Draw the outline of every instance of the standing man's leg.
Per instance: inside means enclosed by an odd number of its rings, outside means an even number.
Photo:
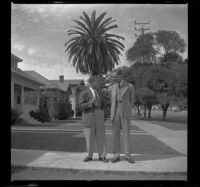
[[[115,120],[115,118],[112,122],[113,132],[113,157],[112,162],[114,163],[120,161],[120,151],[121,153],[120,146],[120,139],[121,129],[121,125],[120,120]]]
[[[91,127],[93,128],[84,128],[84,132],[86,140],[86,144],[88,155],[84,160],[86,162],[92,160],[94,149],[94,140],[95,126]]]
[[[122,127],[123,135],[124,151],[126,156],[130,156],[131,153],[130,148],[130,126],[128,122],[125,118],[121,118]]]
[[[123,135],[124,144],[125,160],[126,160],[130,163],[134,163],[134,161],[131,157],[131,152],[130,137],[130,120],[128,120],[125,118],[121,118],[122,125]]]
[[[106,157],[106,142],[104,121],[104,112],[101,110],[97,109],[95,110],[96,120],[96,133],[95,131],[96,136],[97,152],[98,150],[99,159],[104,162],[107,162]]]

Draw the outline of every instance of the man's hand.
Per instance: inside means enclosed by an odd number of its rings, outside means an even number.
[[[95,106],[96,105],[96,101],[94,97],[91,101],[90,99],[90,104],[91,106]]]

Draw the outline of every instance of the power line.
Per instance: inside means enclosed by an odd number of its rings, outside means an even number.
[[[140,22],[135,22],[137,21],[134,22],[136,26],[139,25],[141,26],[139,30],[137,27],[135,27],[135,31],[141,31],[141,34],[139,35],[135,34],[136,37],[140,37],[138,36],[143,35],[146,34],[144,32],[148,30],[150,30],[150,26],[149,28],[144,28],[144,25],[150,24],[149,20],[148,22],[142,22],[144,23]]]
[[[141,25],[140,26],[139,30],[136,26],[135,28],[135,31],[141,31],[141,34],[139,35],[138,36],[135,32],[135,36],[137,37],[142,36],[145,34],[145,31],[150,30],[150,26],[149,28],[144,28],[144,25],[146,25],[150,24],[150,21],[146,22],[141,23],[143,22],[135,22],[137,21],[134,22],[137,27],[137,25]],[[143,54],[142,57],[142,63],[146,62],[145,61],[145,54]]]

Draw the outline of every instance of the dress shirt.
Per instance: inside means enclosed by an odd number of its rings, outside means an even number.
[[[90,89],[95,99],[96,99],[95,95],[95,91],[91,86]]]

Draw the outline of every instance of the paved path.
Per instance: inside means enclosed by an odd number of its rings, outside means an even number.
[[[145,160],[139,161],[135,159],[137,163],[131,164],[124,160],[114,164],[110,162],[108,163],[98,162],[98,155],[95,153],[92,161],[86,163],[81,160],[88,154],[86,153],[70,153],[54,151],[29,150],[20,149],[11,149],[11,165],[18,165],[36,167],[54,168],[77,169],[101,170],[114,171],[135,171],[158,172],[187,172],[186,161],[186,157],[183,156],[172,158],[154,160],[148,159],[150,160]],[[112,154],[108,154],[107,157],[108,159],[112,158]],[[133,154],[132,157],[139,157],[140,155]]]
[[[52,151],[31,150],[15,149],[11,149],[11,165],[18,165],[36,167],[58,168],[75,169],[102,170],[117,171],[126,171],[161,172],[187,172],[187,156],[183,156],[166,158],[150,159],[152,158],[144,159],[136,159],[141,157],[145,155],[133,155],[136,161],[133,165],[127,162],[122,159],[122,161],[114,164],[110,162],[108,163],[103,163],[98,161],[97,154],[94,154],[94,161],[89,162],[85,163],[81,160],[88,154],[86,153],[75,153]],[[135,125],[142,130],[152,135],[164,143],[183,154],[187,155],[187,131],[174,131],[158,125],[153,124],[149,122],[138,120],[133,120],[131,124]],[[112,155],[108,153],[107,157],[108,159],[112,157]]]

